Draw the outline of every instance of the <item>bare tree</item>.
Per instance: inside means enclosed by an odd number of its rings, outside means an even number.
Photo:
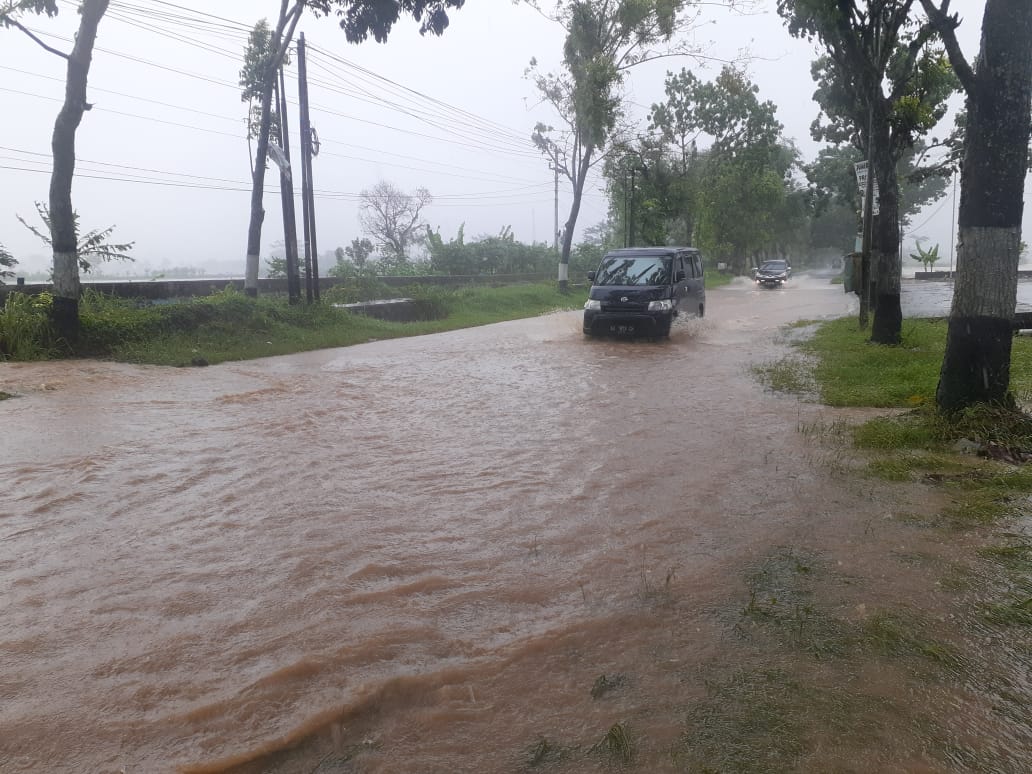
[[[433,201],[428,189],[419,188],[412,194],[407,194],[388,181],[380,181],[371,189],[363,190],[360,195],[359,222],[364,232],[372,238],[386,259],[404,264],[408,262],[410,248],[421,241],[428,231],[428,225],[420,221],[422,210]]]

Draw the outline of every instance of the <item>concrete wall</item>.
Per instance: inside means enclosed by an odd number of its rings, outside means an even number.
[[[193,297],[210,295],[231,286],[242,292],[244,285],[244,279],[227,279],[204,278],[200,279],[104,282],[84,282],[83,287],[89,287],[104,293],[127,298],[139,298],[156,300]],[[376,279],[391,288],[421,285],[452,287],[468,285],[505,285],[545,281],[553,278],[553,274],[521,274],[517,275],[436,275],[414,276],[383,276]],[[0,285],[0,303],[4,300],[8,292],[14,291],[34,294],[50,289],[50,283],[20,285],[12,284]],[[259,293],[264,294],[287,294],[287,282],[285,278],[259,279]],[[321,277],[318,284],[322,291],[347,282],[333,277]]]

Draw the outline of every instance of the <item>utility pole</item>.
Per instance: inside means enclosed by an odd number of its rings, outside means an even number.
[[[953,174],[953,186],[951,230],[950,265],[950,271],[949,276],[951,280],[953,279],[954,265],[954,254],[956,234],[958,230],[957,222],[956,209],[957,204],[956,199],[957,180],[958,174],[956,169]]]
[[[873,236],[873,224],[874,214],[873,209],[875,178],[875,143],[873,135],[875,101],[881,92],[880,78],[869,86],[868,120],[867,135],[868,139],[867,170],[866,186],[864,196],[864,214],[861,257],[861,287],[859,321],[860,329],[866,329],[868,325],[871,300],[871,247]],[[873,21],[874,32],[875,60],[880,62],[880,16]]]
[[[631,206],[627,213],[627,247],[632,249],[635,245],[635,165],[631,164]]]
[[[308,302],[320,300],[314,193],[312,174],[312,158],[318,151],[313,146],[313,130],[310,123],[308,94],[305,39],[303,31],[299,36],[297,47],[298,58],[299,102],[302,162],[302,195],[305,251],[305,263],[307,270],[306,292]]]
[[[279,120],[279,131],[285,163],[281,167],[281,197],[283,213],[288,293],[289,303],[295,304],[300,302],[300,282],[298,261],[296,221],[292,176],[290,164],[288,119],[286,109],[286,97],[283,70],[281,65],[276,87],[277,113]]]
[[[558,197],[559,189],[559,168],[557,163],[550,163],[550,167],[554,172],[554,218],[553,241],[553,249],[557,254],[559,249],[558,245],[559,239],[559,203]]]

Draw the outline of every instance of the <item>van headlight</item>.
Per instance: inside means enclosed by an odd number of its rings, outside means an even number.
[[[593,310],[597,311],[601,310],[601,300],[590,299],[585,302],[583,309],[588,310]]]
[[[665,299],[661,300],[654,300],[649,302],[648,311],[671,311],[673,308],[673,301],[669,299]]]

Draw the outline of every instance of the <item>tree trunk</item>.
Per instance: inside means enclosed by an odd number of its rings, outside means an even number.
[[[569,289],[568,271],[569,267],[569,259],[572,248],[574,229],[578,218],[587,174],[594,148],[589,146],[578,159],[578,164],[573,183],[573,198],[563,237],[562,251],[558,268],[558,288],[560,293],[567,293]]]
[[[888,121],[878,123],[885,128],[884,135],[877,138],[876,145],[875,173],[879,188],[879,214],[874,218],[872,240],[872,264],[874,268],[874,292],[872,298],[874,313],[872,326],[871,341],[878,344],[895,345],[900,344],[902,319],[900,296],[902,267],[899,249],[899,188],[895,165],[895,154],[890,152]]]
[[[265,174],[267,163],[269,136],[271,128],[271,109],[276,70],[271,64],[262,89],[261,117],[252,180],[251,205],[246,256],[244,292],[250,296],[257,296],[262,227],[265,215],[263,203]],[[278,46],[278,37],[273,43]]]
[[[1024,181],[1027,169],[1032,97],[1032,4],[1025,0],[987,0],[983,20],[981,50],[973,77],[966,83],[968,120],[962,169],[957,270],[943,362],[936,394],[937,404],[942,411],[953,412],[978,403],[1008,403],[1012,335],[1011,324],[1015,312],[1019,250],[1022,222]]]
[[[65,96],[64,102],[55,122],[52,138],[53,166],[49,192],[49,210],[53,258],[53,294],[52,321],[56,335],[70,346],[76,343],[79,333],[79,318],[78,313],[80,289],[76,224],[71,192],[76,162],[75,144],[76,132],[85,110],[89,108],[86,98],[87,81],[99,23],[107,9],[110,0],[84,0],[80,10],[80,23],[74,46],[68,57]]]
[[[282,0],[279,19],[271,40],[271,48],[274,53],[267,65],[261,98],[261,114],[252,179],[251,206],[245,268],[245,294],[257,297],[262,228],[265,214],[263,203],[265,174],[267,163],[269,136],[271,128],[271,106],[276,75],[284,59],[287,45],[291,39],[305,5],[305,0],[297,0],[291,8],[287,0]]]

